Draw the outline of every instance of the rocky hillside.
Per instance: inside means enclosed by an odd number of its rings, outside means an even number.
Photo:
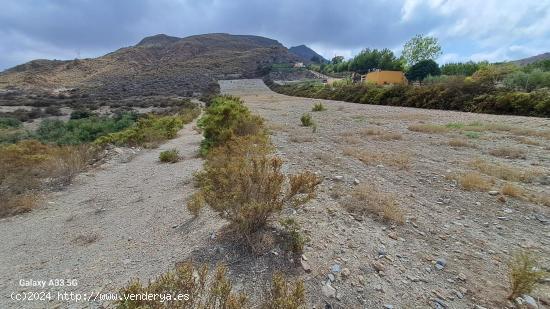
[[[100,57],[91,59],[78,59],[69,61],[49,60],[35,60],[12,68],[0,73],[0,99],[7,99],[24,96],[62,96],[75,98],[118,99],[130,97],[156,95],[170,95],[189,96],[217,89],[216,80],[245,77],[249,78],[263,75],[272,63],[291,63],[300,60],[277,41],[262,37],[246,35],[234,35],[217,33],[178,38],[161,34],[144,38],[137,45],[120,49]]]
[[[290,48],[289,51],[293,54],[299,57],[302,61],[306,63],[310,63],[312,58],[315,57],[319,57],[317,58],[324,62],[329,62],[325,58],[310,48],[305,45],[298,45],[300,46],[295,46]]]
[[[512,62],[520,65],[527,65],[536,62],[544,60],[549,60],[550,58],[550,52],[546,52],[548,53],[545,53],[530,57],[514,61]]]

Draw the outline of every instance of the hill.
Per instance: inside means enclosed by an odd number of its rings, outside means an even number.
[[[545,53],[530,57],[513,61],[512,62],[519,65],[527,65],[536,62],[544,60],[549,60],[550,58],[550,52],[546,52],[548,53]]]
[[[305,45],[298,45],[300,46],[295,46],[290,48],[289,51],[293,54],[299,57],[302,61],[306,63],[310,63],[312,58],[316,56],[317,57],[322,61],[325,62],[329,62],[325,58],[310,48]]]
[[[217,90],[217,79],[250,78],[262,76],[273,63],[291,63],[300,60],[277,41],[258,36],[215,33],[180,38],[160,34],[144,38],[134,46],[123,48],[97,58],[89,59],[78,59],[66,61],[52,60],[34,60],[12,68],[0,73],[0,94],[14,96],[45,96],[60,95],[78,98],[86,97],[105,100],[139,96],[162,95],[190,96]]]

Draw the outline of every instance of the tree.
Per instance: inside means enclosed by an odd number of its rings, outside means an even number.
[[[380,50],[374,49],[372,50],[367,48],[362,51],[350,61],[348,69],[362,74],[374,69],[389,70],[396,70],[398,71],[403,69],[402,63],[394,54],[391,50],[387,49]]]
[[[342,63],[344,61],[344,57],[342,56],[336,56],[332,58],[331,63],[336,65],[337,64]]]
[[[434,76],[441,75],[441,71],[438,64],[434,61],[430,59],[431,60],[423,60],[417,63],[410,67],[406,75],[407,79],[413,81],[421,81],[429,75]]]
[[[439,43],[437,38],[428,36],[417,35],[405,43],[402,53],[403,58],[406,60],[408,66],[412,66],[421,61],[426,60],[432,60],[436,58],[441,55],[441,47]]]

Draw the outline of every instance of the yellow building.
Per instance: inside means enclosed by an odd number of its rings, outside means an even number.
[[[378,85],[397,84],[407,84],[408,82],[403,72],[399,71],[374,71],[362,76],[361,77],[361,81],[364,82],[373,83]]]

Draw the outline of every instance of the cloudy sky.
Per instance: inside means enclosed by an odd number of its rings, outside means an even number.
[[[442,63],[469,59],[495,61],[512,60],[550,51],[550,0],[330,0],[110,0],[0,0],[0,70],[37,58],[56,59],[69,59],[99,56],[118,48],[135,44],[145,36],[161,33],[182,37],[195,34],[218,32],[261,35],[276,39],[288,47],[300,44],[309,45],[327,58],[337,55],[349,57],[366,47],[377,48],[387,47],[399,53],[404,42],[415,34],[433,35],[439,38],[444,53],[438,61]]]

